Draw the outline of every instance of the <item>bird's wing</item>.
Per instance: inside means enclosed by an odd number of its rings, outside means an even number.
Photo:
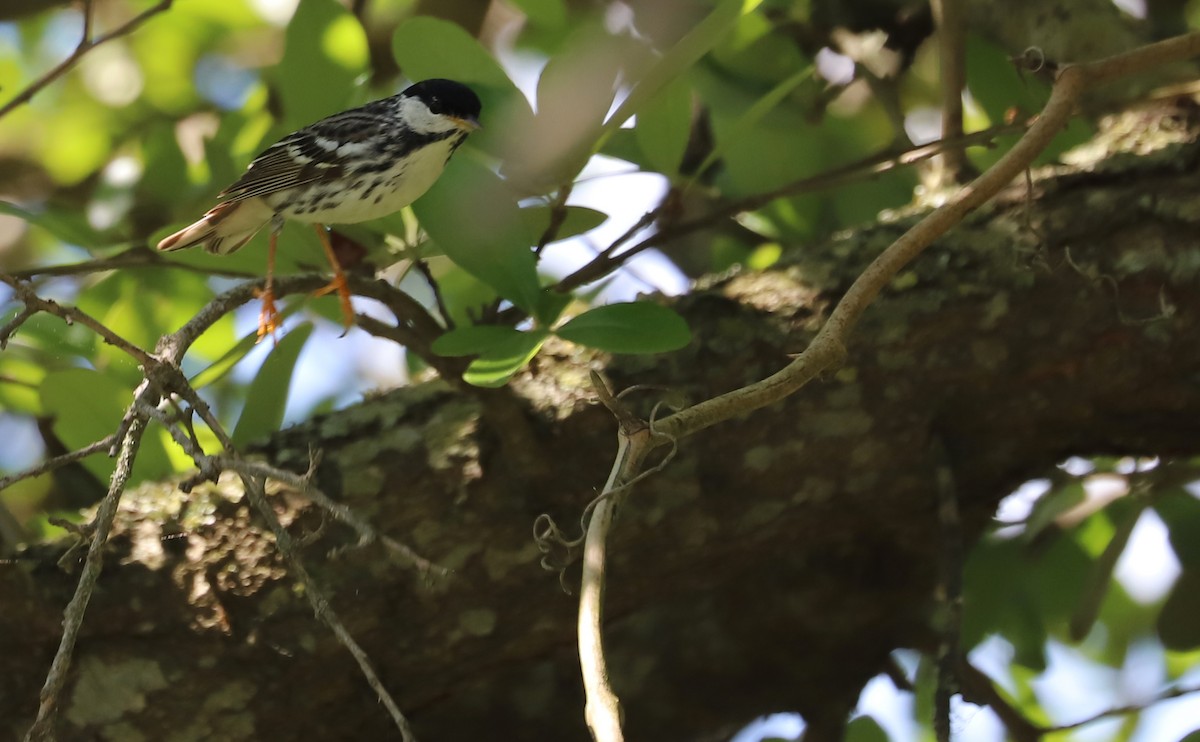
[[[348,171],[348,164],[363,157],[365,148],[387,137],[390,123],[385,99],[363,107],[336,114],[288,135],[255,158],[241,178],[221,193],[220,198],[229,203],[264,196],[316,182],[327,182],[343,176]]]

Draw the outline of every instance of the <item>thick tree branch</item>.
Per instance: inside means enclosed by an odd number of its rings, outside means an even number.
[[[1200,32],[1149,45],[1105,60],[1063,67],[1054,83],[1050,99],[1029,131],[993,166],[894,242],[863,271],[839,302],[808,348],[784,369],[763,380],[688,408],[662,421],[659,429],[673,437],[684,437],[716,423],[778,401],[841,361],[846,343],[860,317],[886,284],[936,239],[998,193],[1031,164],[1068,122],[1083,92],[1093,86],[1200,55]]]

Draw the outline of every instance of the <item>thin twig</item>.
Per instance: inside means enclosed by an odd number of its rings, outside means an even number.
[[[536,255],[540,256],[547,245],[554,240],[566,219],[568,213],[566,202],[573,190],[573,183],[568,183],[558,189],[558,192],[550,208],[550,216],[548,224],[539,239],[534,251]]]
[[[83,13],[84,27],[81,40],[74,51],[65,59],[28,86],[0,108],[0,118],[31,99],[35,95],[75,66],[86,53],[95,48],[130,33],[154,16],[167,10],[171,7],[173,0],[164,0],[139,14],[107,34],[92,39],[92,0],[85,0]]]
[[[455,328],[455,323],[450,313],[439,284],[436,280],[427,261],[416,257],[412,262],[413,267],[420,272],[425,279],[433,295],[436,307],[446,328],[451,330]]]
[[[1187,686],[1170,688],[1145,703],[1139,704],[1130,704],[1123,706],[1111,708],[1075,722],[1042,728],[1043,734],[1057,733],[1077,729],[1107,718],[1137,713],[1167,700],[1193,694],[1200,693],[1200,686]]]
[[[275,537],[277,547],[288,563],[293,577],[303,587],[314,613],[332,632],[354,658],[365,678],[392,717],[405,742],[416,742],[408,721],[380,680],[369,658],[341,622],[322,589],[307,571],[292,539],[280,522],[265,496],[266,477],[239,473],[248,499],[268,525]],[[158,373],[147,375],[145,388],[161,385],[185,398],[202,417],[228,453],[222,460],[207,456],[197,446],[193,437],[187,435],[176,425],[166,425],[175,440],[191,456],[205,476],[211,476],[220,464],[239,461],[228,434],[177,369],[161,363],[153,369]],[[183,353],[188,342],[183,339],[196,330],[186,326],[172,336],[164,337],[159,344],[160,353]],[[141,400],[138,415],[169,421],[148,400]],[[135,417],[135,422],[145,417]],[[310,486],[301,489],[311,490]]]
[[[565,292],[602,277],[634,255],[652,247],[656,247],[712,226],[740,213],[756,210],[782,197],[834,188],[877,176],[894,169],[919,163],[953,147],[963,147],[990,143],[999,136],[1016,133],[1027,129],[1022,123],[998,126],[965,135],[954,140],[941,140],[914,147],[899,154],[889,149],[853,163],[789,183],[774,190],[721,204],[701,217],[673,225],[645,238],[633,246],[617,254],[617,249],[657,217],[657,209],[649,213],[590,262],[558,282],[554,290]]]
[[[103,566],[103,548],[111,528],[122,495],[127,484],[146,424],[146,418],[136,412],[122,439],[121,452],[111,479],[108,493],[98,508],[93,524],[94,530],[82,572],[73,597],[64,612],[62,637],[41,692],[39,707],[36,719],[26,736],[26,742],[54,739],[54,720],[60,693],[65,685],[75,646],[88,604]]]
[[[162,254],[139,245],[108,257],[71,263],[47,266],[41,266],[19,271],[14,271],[10,275],[18,279],[29,279],[37,277],[57,277],[77,275],[87,275],[105,271],[129,268],[150,267],[191,272],[207,276],[240,279],[254,279],[258,274],[245,271],[239,271],[202,267],[164,258]]]
[[[951,699],[958,691],[958,666],[961,653],[960,643],[962,612],[962,577],[963,563],[961,526],[956,487],[944,444],[940,439],[935,439],[932,446],[934,454],[939,540],[938,626],[939,640],[936,661],[936,680],[933,724],[938,742],[951,742]]]
[[[19,481],[52,471],[96,453],[107,450],[113,444],[115,436],[111,435],[76,450],[46,460],[32,467],[8,476],[0,477],[0,491]]]
[[[412,548],[380,533],[367,521],[346,505],[332,500],[311,482],[312,472],[302,475],[262,463],[249,461],[235,456],[225,455],[217,458],[215,464],[222,469],[232,471],[245,476],[273,479],[293,489],[355,530],[360,538],[360,547],[377,542],[395,555],[410,563],[423,573],[432,573],[442,576],[449,574],[449,570],[434,563],[416,553]]]
[[[354,658],[368,683],[391,716],[405,742],[415,742],[416,738],[407,719],[381,681],[366,653],[347,630],[331,607],[324,592],[308,572],[300,558],[298,551],[291,537],[280,522],[265,495],[265,478],[241,476],[245,492],[250,503],[266,521],[275,537],[277,547],[288,563],[294,579],[305,588],[303,592],[318,619],[326,625]]]
[[[26,321],[37,313],[37,310],[26,304],[18,314],[10,321],[0,328],[0,350],[6,349],[8,342],[12,336]]]
[[[962,93],[966,86],[965,33],[964,0],[932,0],[931,6],[937,27],[939,50],[939,66],[942,103],[942,140],[954,141],[963,135],[963,116]],[[956,183],[967,164],[963,147],[946,147],[939,159],[939,186],[950,186]]]
[[[958,674],[964,699],[973,703],[990,707],[1005,727],[1008,738],[1016,742],[1037,742],[1041,739],[1043,730],[1028,719],[999,692],[989,677],[965,659],[959,659]]]
[[[6,284],[12,288],[17,298],[29,308],[55,315],[63,319],[69,324],[77,322],[87,327],[97,334],[108,344],[118,348],[128,354],[144,367],[153,365],[157,362],[150,354],[121,337],[97,320],[76,307],[64,306],[52,300],[41,298],[27,283],[18,280],[7,274],[0,273],[0,283]]]

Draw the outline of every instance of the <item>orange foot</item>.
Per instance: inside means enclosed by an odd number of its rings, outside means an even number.
[[[351,295],[344,276],[338,273],[331,282],[324,287],[314,292],[314,296],[322,296],[333,292],[337,293],[343,318],[344,327],[348,331],[355,323],[355,315],[350,299]]]
[[[279,313],[276,306],[273,292],[269,287],[256,293],[262,302],[256,343],[262,341],[268,334],[275,340],[275,333],[280,325]]]

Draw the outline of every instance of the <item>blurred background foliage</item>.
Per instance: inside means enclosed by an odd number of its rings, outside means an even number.
[[[413,0],[179,0],[126,35],[89,51],[70,70],[0,118],[0,271],[31,276],[40,294],[73,303],[143,349],[184,324],[218,292],[264,271],[265,237],[229,258],[188,251],[163,260],[148,246],[206,210],[255,154],[287,132],[342,109],[397,92],[405,81],[445,76],[470,84],[484,100],[483,126],[430,194],[409,211],[343,231],[367,250],[366,267],[377,267],[436,311],[427,283],[409,270],[416,254],[428,260],[450,317],[459,327],[434,348],[448,355],[480,355],[475,382],[502,384],[551,334],[616,352],[653,352],[687,342],[687,332],[667,309],[624,304],[568,322],[588,305],[627,301],[648,290],[684,291],[690,278],[738,266],[766,269],[784,252],[931,195],[917,168],[901,168],[821,190],[796,186],[875,155],[894,154],[938,136],[937,52],[925,3],[798,0],[631,0],[621,3],[551,0],[438,4]],[[1109,707],[1150,702],[1169,684],[1199,684],[1200,509],[1186,464],[1116,459],[1073,462],[1010,498],[1009,513],[966,565],[964,644],[1024,717],[1051,726]],[[291,297],[282,342],[254,345],[253,309],[220,319],[191,349],[184,368],[240,442],[409,378],[422,364],[360,331],[339,342],[334,300]],[[86,330],[43,314],[27,321],[0,356],[0,474],[112,434],[141,372],[130,358]],[[153,5],[132,0],[96,0],[85,6],[33,1],[0,8],[0,106],[73,54],[89,14],[93,35],[103,35]],[[972,132],[1029,117],[1048,96],[1044,78],[1017,73],[1009,58],[1034,42],[993,17],[1003,3],[974,2],[967,41],[966,127]],[[101,495],[114,463],[101,455],[5,489],[4,506],[28,537],[50,535],[49,513],[74,513]],[[1200,3],[1165,3],[1141,26],[1106,2],[1077,5],[1058,35],[1036,40],[1069,60],[1084,19],[1089,50],[1117,48],[1194,26]],[[657,209],[634,240],[779,189],[788,191],[663,246],[560,302],[548,288]],[[867,698],[849,739],[929,738],[931,674],[926,661],[900,652],[888,702]],[[1049,738],[1171,740],[1190,730],[1177,713],[1144,721],[1136,714]],[[159,478],[192,466],[161,431],[150,431],[138,460],[133,481]],[[321,249],[310,231],[287,227],[278,272],[322,270]],[[476,328],[467,326],[500,297],[534,318],[531,326]],[[966,739],[998,739],[1005,734],[990,713],[962,704],[956,712]],[[555,238],[535,262],[533,252],[570,184],[575,189]],[[1016,135],[1007,134],[966,152],[972,167],[986,168]],[[1081,118],[1045,156],[1046,162],[1090,135],[1091,125]],[[3,323],[21,310],[4,292]]]

